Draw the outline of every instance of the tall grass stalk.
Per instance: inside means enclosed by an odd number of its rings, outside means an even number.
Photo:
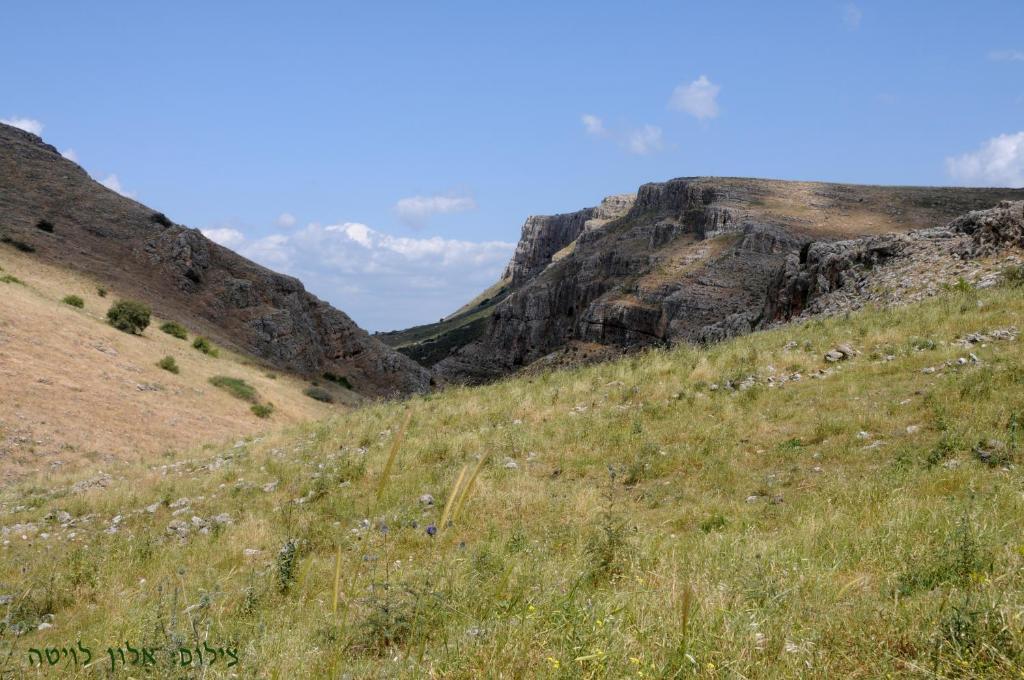
[[[412,417],[412,411],[408,411],[402,425],[396,435],[393,441],[384,467],[382,471],[376,495],[376,501],[379,502],[382,495],[395,460],[408,426]]]
[[[451,490],[445,505],[438,528],[439,530],[443,530],[447,525],[454,503],[462,484],[469,466],[464,464]]]

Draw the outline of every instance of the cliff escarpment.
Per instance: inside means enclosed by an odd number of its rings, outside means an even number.
[[[801,310],[781,311],[785,294],[779,282],[783,272],[806,259],[810,249],[853,239],[887,239],[943,224],[968,211],[991,207],[1003,199],[1024,198],[1022,190],[868,186],[733,178],[695,177],[642,185],[631,200],[618,201],[619,211],[594,224],[596,208],[526,221],[521,242],[506,272],[511,280],[511,290],[491,311],[477,338],[455,348],[433,368],[444,380],[485,382],[542,359],[574,361],[607,354],[607,347],[618,351],[683,342],[712,342],[759,328]]]

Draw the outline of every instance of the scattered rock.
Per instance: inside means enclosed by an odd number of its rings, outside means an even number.
[[[424,494],[419,497],[419,503],[423,506],[428,507],[432,507],[435,502],[434,497],[430,494]]]
[[[510,458],[506,458],[503,467],[506,469],[518,469],[519,467],[518,463],[514,460]]]
[[[188,523],[182,520],[174,520],[169,523],[166,531],[171,534],[176,535],[183,540],[188,537],[190,530]]]

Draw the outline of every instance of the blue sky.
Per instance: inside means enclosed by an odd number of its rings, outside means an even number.
[[[889,184],[1023,185],[1024,177],[1024,2],[527,2],[418,1],[383,3],[18,2],[4,9],[5,35],[0,45],[0,118],[34,128],[98,179],[266,264],[300,277],[309,289],[343,309],[370,331],[432,321],[454,309],[496,278],[510,255],[525,216],[575,210],[647,182],[687,175],[731,175]]]

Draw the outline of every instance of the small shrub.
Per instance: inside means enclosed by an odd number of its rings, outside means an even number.
[[[102,298],[106,297],[108,292],[106,288],[102,287],[98,287],[96,291],[98,296]]]
[[[279,591],[286,592],[295,581],[298,564],[299,540],[292,538],[287,540],[277,555],[277,576]]]
[[[115,303],[106,313],[109,324],[122,331],[133,334],[141,334],[150,323],[151,310],[148,306],[140,302],[128,300],[122,300]]]
[[[0,276],[0,282],[6,283],[10,283],[24,285],[24,282],[12,275],[8,274],[3,274],[5,275]]]
[[[30,253],[35,252],[35,248],[29,244],[12,238],[8,236],[0,237],[0,242],[7,244],[22,252]]]
[[[161,359],[157,364],[161,369],[166,370],[177,375],[180,371],[180,370],[175,360],[172,356],[168,355]]]
[[[352,386],[349,380],[344,376],[338,375],[328,371],[323,373],[322,376],[325,380],[341,385],[347,389],[351,390]]]
[[[269,418],[274,411],[274,407],[272,403],[260,404],[258,403],[251,406],[251,410],[253,414],[260,418]]]
[[[66,295],[62,300],[63,303],[77,308],[84,308],[84,300],[80,296],[74,295]]]
[[[704,533],[710,533],[724,528],[727,524],[725,517],[720,514],[716,514],[707,518],[701,522],[699,528]]]
[[[333,403],[334,399],[332,394],[327,390],[321,387],[316,386],[312,386],[307,388],[304,392],[305,395],[319,401],[326,403]]]
[[[187,339],[187,330],[181,325],[173,321],[171,322],[166,322],[160,326],[160,330],[174,337],[181,339]]]
[[[151,221],[164,227],[169,227],[173,226],[173,222],[162,213],[160,212],[155,212],[150,215]]]
[[[54,225],[49,221],[44,219],[40,219],[36,224],[36,228],[47,233],[54,233]]]
[[[219,356],[219,351],[206,337],[198,336],[193,343],[193,347],[203,353],[216,358]]]
[[[212,385],[225,390],[237,398],[254,403],[257,401],[257,390],[242,379],[225,376],[215,376],[208,379]]]
[[[1024,287],[1024,266],[1010,266],[1002,269],[1002,278],[1001,282],[1003,286],[1011,288],[1017,288]]]

